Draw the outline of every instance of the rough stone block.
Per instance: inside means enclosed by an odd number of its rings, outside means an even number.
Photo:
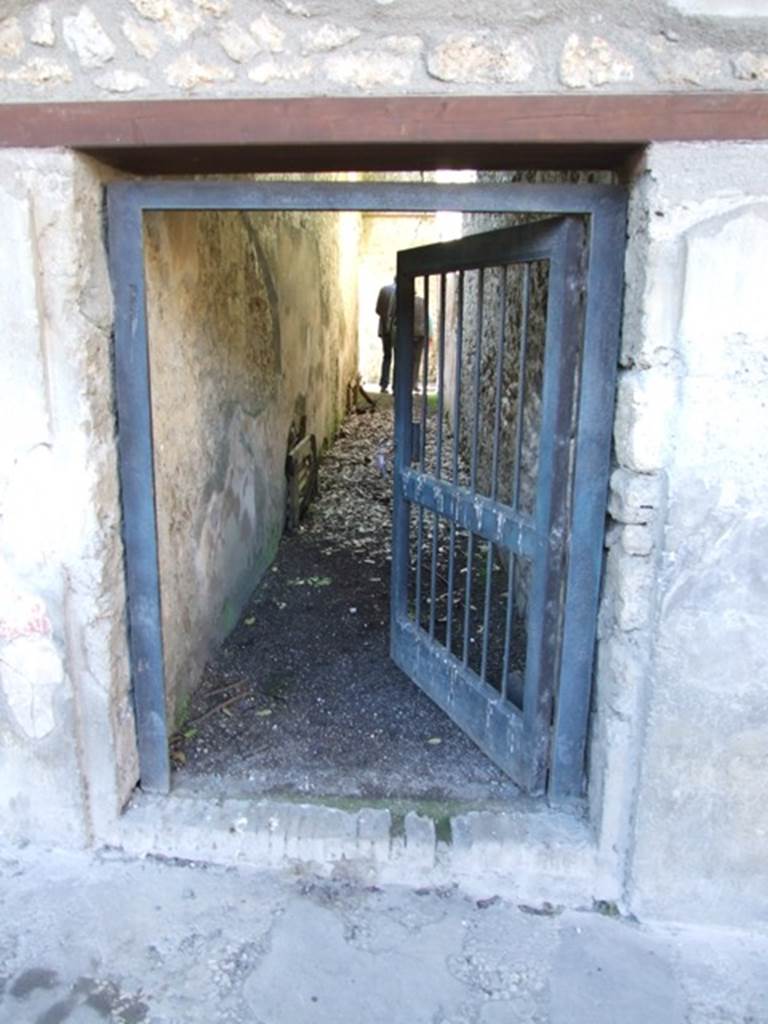
[[[148,26],[140,23],[129,17],[125,17],[122,23],[122,32],[137,54],[139,56],[149,60],[155,57],[160,48],[160,42],[155,31]]]
[[[388,809],[380,809],[365,808],[357,813],[357,844],[360,855],[383,861],[387,859],[389,853],[391,833],[391,815]]]
[[[561,56],[559,70],[561,83],[571,88],[586,88],[626,81],[631,81],[634,77],[634,66],[629,57],[614,47],[604,38],[595,35],[586,43],[576,34],[572,34],[567,40]]]
[[[654,590],[656,583],[655,564],[652,559],[630,555],[615,545],[610,551],[607,559],[605,585],[605,599],[612,609],[615,625],[620,630],[627,632],[644,628],[649,623]]]
[[[327,23],[303,33],[301,40],[301,53],[308,54],[332,51],[340,48],[360,37],[361,31],[351,26],[344,26]]]
[[[131,3],[141,17],[155,21],[161,21],[167,16],[173,5],[172,0],[130,0]]]
[[[71,82],[73,78],[72,72],[68,66],[57,61],[40,58],[33,58],[11,71],[0,71],[0,80],[37,86],[46,86],[65,85]]]
[[[51,8],[47,3],[37,5],[33,11],[30,24],[30,42],[37,46],[50,47],[56,45],[56,33]]]
[[[763,83],[768,81],[768,53],[762,53],[758,54],[747,51],[732,60],[733,72],[736,78],[743,81],[753,81]]]
[[[251,22],[249,28],[251,34],[262,49],[273,53],[284,52],[286,33],[264,13]]]
[[[24,35],[20,23],[16,17],[9,17],[0,21],[0,57],[7,58],[13,58],[19,56],[24,46]]]
[[[518,83],[528,80],[534,68],[534,60],[531,50],[520,40],[500,40],[488,34],[450,36],[428,53],[427,66],[430,75],[440,81],[462,83]]]
[[[313,66],[309,60],[291,61],[287,60],[279,62],[274,60],[267,60],[259,63],[249,70],[248,77],[251,81],[260,84],[266,84],[272,81],[294,81],[304,78],[310,74]]]
[[[655,73],[658,80],[666,85],[683,86],[712,87],[722,85],[723,79],[728,77],[728,70],[726,62],[722,54],[710,47],[706,47],[695,50],[680,49],[679,45],[662,41],[652,43],[650,49],[652,54]]]
[[[430,818],[422,816],[412,811],[405,815],[405,855],[411,863],[417,864],[427,867],[433,866],[435,857],[436,838],[434,821]]]
[[[148,86],[150,81],[144,76],[135,71],[120,69],[115,69],[96,77],[95,84],[104,91],[115,93],[129,93]]]
[[[618,522],[628,524],[647,524],[653,521],[655,511],[661,507],[664,496],[663,477],[659,474],[639,474],[620,468],[612,473],[610,482],[609,513]]]
[[[188,91],[222,82],[231,81],[234,77],[234,73],[230,68],[206,63],[191,53],[185,53],[166,68],[165,76],[168,83],[174,87]]]
[[[631,524],[621,527],[620,542],[623,550],[628,554],[642,556],[648,555],[652,552],[654,545],[654,538],[653,533],[649,525],[635,525]]]
[[[403,86],[408,84],[414,75],[415,65],[411,58],[397,57],[391,54],[370,50],[365,50],[347,54],[333,55],[325,61],[325,70],[329,79],[335,83],[363,90],[374,90],[392,86]]]
[[[624,467],[640,473],[652,473],[662,468],[667,458],[673,421],[673,413],[677,400],[677,385],[673,374],[664,367],[650,370],[626,372],[619,378],[614,436],[618,461]]]
[[[75,53],[81,66],[85,69],[99,68],[115,57],[115,46],[90,8],[83,5],[76,16],[63,19],[63,36],[67,47]]]
[[[229,58],[238,63],[243,63],[251,59],[260,51],[260,47],[247,30],[236,22],[230,21],[221,26],[217,34],[218,42]]]

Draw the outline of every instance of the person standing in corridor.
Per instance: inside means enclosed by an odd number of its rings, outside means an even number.
[[[378,334],[382,341],[383,353],[380,381],[380,390],[383,394],[389,390],[390,373],[394,341],[394,331],[396,300],[396,287],[394,279],[393,282],[382,287],[379,292],[376,304],[375,311],[379,319]]]

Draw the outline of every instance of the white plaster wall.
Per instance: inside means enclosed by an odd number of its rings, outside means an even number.
[[[768,416],[768,302],[764,269],[768,262],[768,147],[761,144],[651,146],[644,175],[636,187],[631,211],[624,344],[615,436],[618,468],[614,475],[611,508],[616,524],[611,531],[601,629],[591,786],[607,876],[619,877],[612,866],[629,857],[623,898],[637,915],[742,923],[762,921],[768,912],[768,802],[764,799],[768,754],[768,465],[764,453]]]
[[[136,753],[128,690],[110,360],[111,307],[101,223],[101,171],[96,165],[67,153],[7,151],[0,154],[0,215],[3,226],[0,283],[0,364],[0,709],[0,828],[5,836],[32,836],[82,844],[113,820],[136,780]]]

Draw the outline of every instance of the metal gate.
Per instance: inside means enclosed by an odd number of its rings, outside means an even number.
[[[566,215],[399,253],[397,278],[396,431],[392,599],[392,656],[399,666],[504,770],[529,793],[544,791],[550,760],[550,736],[562,647],[586,286],[586,231],[583,219]]]

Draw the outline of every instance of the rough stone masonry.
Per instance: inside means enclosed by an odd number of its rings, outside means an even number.
[[[75,100],[129,97],[305,95],[321,94],[530,93],[585,91],[631,92],[765,89],[768,85],[767,8],[760,0],[655,0],[628,5],[620,0],[562,3],[557,0],[523,0],[502,4],[489,0],[457,5],[453,0],[261,0],[106,0],[95,5],[66,0],[55,3],[4,0],[0,7],[0,98],[6,101],[40,99]]]

